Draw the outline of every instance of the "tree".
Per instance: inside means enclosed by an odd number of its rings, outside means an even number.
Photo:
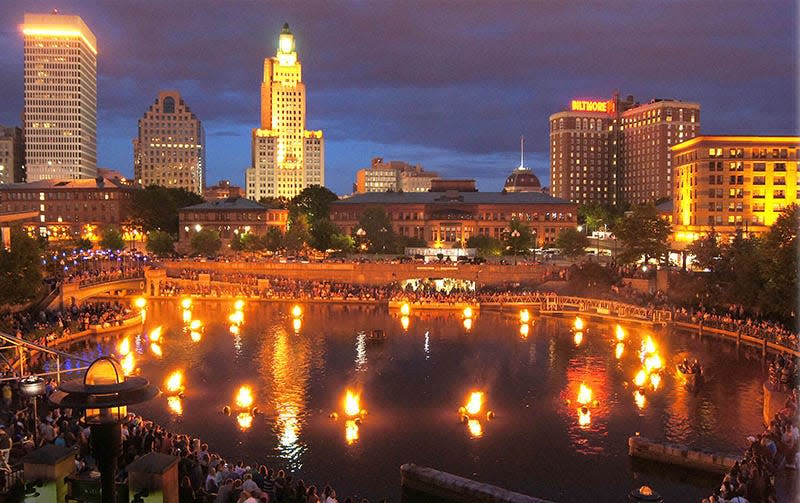
[[[381,252],[385,253],[394,251],[396,246],[395,235],[392,229],[391,220],[383,207],[373,206],[365,209],[359,220],[359,228],[363,230],[364,234],[363,238],[367,244],[370,252],[377,253]],[[357,240],[362,238],[359,236],[355,236]]]
[[[762,271],[763,285],[759,291],[760,297],[760,304],[765,314],[772,318],[782,322],[791,327],[796,327],[796,315],[798,303],[798,227],[800,223],[800,210],[797,204],[793,204],[784,210],[770,229],[763,237],[762,243]]]
[[[192,236],[191,241],[191,247],[195,254],[206,256],[214,256],[218,253],[222,246],[219,234],[218,232],[211,229],[204,228]]]
[[[283,239],[286,249],[293,252],[297,252],[303,249],[304,245],[309,242],[311,238],[306,217],[301,213],[290,220],[288,229]]]
[[[132,219],[135,224],[141,225],[145,232],[152,230],[163,230],[177,237],[179,228],[178,209],[197,204],[203,203],[204,199],[199,195],[184,189],[163,187],[152,185],[140,190],[135,191],[133,195],[132,214]]]
[[[647,262],[651,257],[661,261],[666,259],[668,252],[667,239],[671,231],[671,226],[667,221],[660,218],[653,204],[639,206],[625,216],[613,229],[615,235],[620,243],[622,250],[617,256],[618,260],[624,263],[633,263],[643,258]]]
[[[289,203],[285,198],[281,197],[263,196],[257,202],[268,208],[275,209],[287,209]]]
[[[89,239],[78,237],[73,240],[73,245],[75,250],[91,250],[93,247],[93,243]]]
[[[312,226],[321,220],[329,217],[330,204],[338,199],[338,196],[327,188],[316,185],[313,185],[305,188],[291,200],[290,205],[306,216],[308,223]]]
[[[590,245],[589,239],[584,233],[580,232],[575,228],[566,228],[561,231],[557,237],[555,243],[555,247],[561,250],[564,255],[571,257],[581,256],[585,253],[585,249]]]
[[[0,305],[11,304],[19,304],[28,302],[35,298],[41,287],[42,276],[41,265],[41,249],[40,244],[36,239],[32,238],[22,229],[17,226],[11,229],[10,241],[11,245],[9,250],[0,248]]]
[[[147,237],[146,248],[149,252],[158,256],[166,256],[174,253],[174,240],[168,232],[155,230],[147,233]]]
[[[322,251],[335,248],[332,245],[333,236],[340,233],[340,229],[326,217],[317,220],[314,224],[310,226],[311,245],[316,249]]]
[[[500,240],[494,238],[486,235],[472,235],[467,241],[467,248],[475,248],[478,255],[485,258],[490,257],[496,257],[502,255],[503,250],[503,246]]]
[[[330,249],[338,251],[345,254],[350,253],[354,250],[355,246],[355,240],[350,236],[344,235],[346,234],[337,233],[332,235],[331,240],[331,244]]]
[[[99,243],[102,249],[121,250],[125,248],[125,242],[122,234],[115,226],[106,227],[103,232],[102,237]]]
[[[509,228],[505,235],[505,244],[508,250],[515,255],[518,254],[528,254],[534,243],[534,238],[530,226],[515,218],[510,221]]]
[[[264,248],[270,251],[274,252],[279,250],[283,245],[284,237],[282,231],[277,227],[272,226],[268,228],[266,233],[263,238],[263,242]]]
[[[696,240],[687,247],[687,251],[694,256],[694,261],[699,268],[713,271],[718,265],[721,258],[722,250],[720,246],[718,233],[713,228],[708,234]]]

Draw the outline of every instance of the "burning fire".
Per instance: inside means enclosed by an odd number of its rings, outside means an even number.
[[[120,356],[125,356],[129,354],[130,352],[130,342],[128,338],[126,336],[120,343],[118,347],[118,352]]]
[[[641,391],[637,389],[634,393],[634,399],[636,404],[639,409],[643,409],[645,407],[646,401],[645,396]]]
[[[143,297],[137,297],[134,301],[134,306],[141,310],[145,308],[147,303],[146,299]]]
[[[643,358],[647,355],[656,353],[655,345],[650,335],[648,335],[643,341],[641,351]]]
[[[475,419],[468,419],[467,425],[471,438],[480,438],[483,433],[481,424],[479,420]]]
[[[154,342],[150,344],[150,349],[151,351],[156,357],[161,358],[163,355],[162,349],[160,345],[158,343]]]
[[[292,309],[292,316],[296,319],[301,317],[303,313],[302,312],[302,308],[298,305],[294,305]]]
[[[473,309],[469,306],[468,306],[463,309],[463,314],[464,318],[468,319],[472,318],[474,314]]]
[[[240,333],[240,329],[238,325],[237,325],[234,324],[229,326],[229,330],[231,334],[235,335],[239,335]]]
[[[660,358],[657,354],[653,354],[652,356],[648,356],[644,361],[644,366],[647,373],[649,374],[662,368],[663,364]]]
[[[181,305],[183,309],[187,310],[191,308],[192,304],[192,299],[188,297],[186,297],[181,300]]]
[[[581,383],[579,391],[577,398],[577,403],[582,405],[586,405],[590,403],[592,399],[592,390],[583,383]]]
[[[654,390],[657,390],[661,382],[661,378],[660,374],[656,373],[654,373],[650,375],[650,383]]]
[[[200,332],[196,331],[191,331],[190,334],[191,340],[196,343],[197,342],[199,342],[202,338],[202,336]]]
[[[402,316],[409,316],[410,312],[410,305],[407,303],[403,303],[400,308],[400,312]]]
[[[249,409],[253,405],[254,401],[252,390],[249,386],[243,385],[239,389],[235,399],[236,406],[242,409]]]
[[[520,322],[524,324],[527,324],[530,320],[530,314],[528,310],[524,309],[520,311]]]
[[[473,325],[473,321],[472,318],[465,318],[463,321],[463,325],[466,330],[469,331],[471,330]]]
[[[616,335],[616,339],[619,341],[623,341],[625,338],[625,333],[622,327],[618,324],[617,323],[615,331]]]
[[[586,427],[590,426],[591,422],[591,412],[587,407],[578,408],[578,424],[582,427]]]
[[[642,387],[645,383],[647,379],[647,375],[645,371],[642,369],[637,373],[634,379],[634,384],[638,387]]]
[[[158,326],[150,332],[149,336],[149,340],[152,342],[157,342],[161,339],[162,331],[162,327]]]
[[[167,399],[168,408],[169,408],[171,412],[177,415],[182,415],[183,411],[181,398],[177,396],[168,396]]]
[[[242,412],[237,415],[237,422],[241,430],[246,430],[252,427],[253,419],[253,415],[248,412]]]
[[[229,321],[233,324],[237,325],[241,325],[243,323],[244,319],[244,315],[242,311],[236,311],[229,316]]]
[[[294,318],[293,321],[293,329],[295,333],[297,333],[301,330],[302,322],[301,318]]]
[[[523,338],[527,338],[529,334],[530,328],[530,326],[526,323],[520,326],[519,332],[520,334]]]
[[[583,340],[583,333],[580,331],[578,331],[574,333],[573,339],[576,346],[580,346]]]
[[[615,349],[615,353],[616,359],[620,359],[623,355],[625,346],[623,342],[619,342],[618,344],[617,342]]]
[[[182,317],[184,324],[189,324],[192,320],[192,311],[189,309],[184,309],[182,313]]]
[[[472,416],[477,415],[481,410],[483,403],[483,392],[475,391],[471,392],[469,400],[465,407],[467,413]]]
[[[201,328],[203,323],[199,320],[192,320],[189,325],[190,330],[197,330]]]
[[[346,392],[344,410],[347,415],[351,417],[358,416],[361,410],[360,407],[360,396],[349,389]]]
[[[237,299],[234,304],[234,309],[237,311],[242,311],[244,307],[245,303],[244,300],[240,299]]]
[[[410,320],[408,316],[402,316],[400,322],[401,320],[401,326],[402,326],[404,330],[408,330],[410,324]]]
[[[129,352],[122,359],[120,363],[123,369],[124,375],[128,376],[132,374],[135,369],[135,362],[134,358],[133,353]]]
[[[355,420],[348,419],[345,424],[345,436],[347,444],[351,445],[355,443],[359,440],[359,427]]]
[[[578,331],[582,331],[584,328],[584,323],[583,321],[580,317],[576,317],[574,323],[574,329]]]
[[[180,370],[176,370],[170,374],[167,378],[165,382],[165,387],[168,393],[175,394],[181,393],[184,389],[183,380],[183,372]]]

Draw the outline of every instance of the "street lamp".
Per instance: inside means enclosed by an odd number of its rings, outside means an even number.
[[[38,448],[38,422],[39,418],[38,411],[38,397],[44,395],[46,391],[45,381],[41,377],[35,376],[30,376],[19,381],[19,388],[22,395],[33,399],[34,428],[33,435],[34,445]]]
[[[365,236],[366,236],[366,232],[363,228],[359,227],[356,231],[355,233],[358,239],[359,243],[359,248],[362,252],[364,251],[366,247],[366,243],[363,241]]]
[[[126,377],[119,361],[112,357],[102,357],[95,360],[86,371],[83,379],[77,379],[64,382],[50,396],[50,401],[57,406],[75,409],[84,409],[84,416],[81,421],[91,429],[90,442],[101,476],[101,503],[115,503],[116,499],[115,479],[117,470],[117,459],[121,453],[122,442],[121,435],[121,423],[127,414],[127,406],[147,401],[158,395],[160,391],[146,379],[138,376]]]
[[[516,238],[520,237],[520,232],[516,229],[514,229],[511,233],[510,235],[512,239],[516,239]],[[517,254],[517,249],[516,245],[512,243],[512,247],[514,251],[514,265],[518,264],[517,263],[517,258],[516,260]]]

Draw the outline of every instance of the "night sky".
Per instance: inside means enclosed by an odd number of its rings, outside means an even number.
[[[218,0],[146,1],[18,1],[0,1],[0,125],[19,125],[23,104],[23,54],[20,27],[25,12],[59,11],[81,16],[98,38],[98,166],[114,168],[132,176],[132,139],[136,134],[137,122],[162,89],[178,89],[207,130],[208,185],[227,177],[241,184],[250,161],[250,132],[259,122],[259,92],[264,57],[274,56],[281,24],[288,21],[295,35],[308,95],[308,129],[324,129],[326,141],[326,185],[340,194],[349,193],[357,171],[377,156],[420,164],[447,177],[476,177],[480,191],[500,191],[505,176],[519,164],[519,135],[526,137],[526,164],[549,185],[548,116],[567,107],[571,98],[609,99],[615,88],[644,102],[656,97],[700,102],[702,134],[795,134],[797,127],[798,15],[796,1],[714,1],[568,2],[518,1],[282,2]]]

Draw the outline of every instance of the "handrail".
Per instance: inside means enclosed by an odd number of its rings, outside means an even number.
[[[13,344],[16,346],[23,346],[36,349],[47,353],[73,359],[84,363],[91,364],[91,361],[76,356],[66,352],[51,348],[7,334],[7,333],[0,331],[0,339],[4,340]]]

